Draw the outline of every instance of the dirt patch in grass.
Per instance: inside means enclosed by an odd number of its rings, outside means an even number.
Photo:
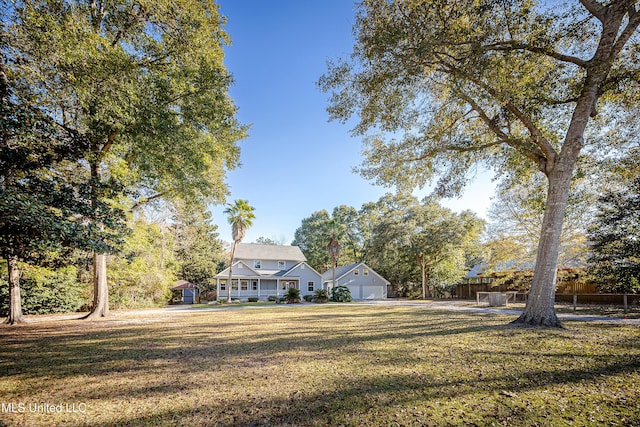
[[[103,321],[53,320],[16,327],[0,327],[0,425],[17,426],[52,425],[70,426],[153,425],[181,426],[338,425],[366,426],[389,425],[523,425],[607,425],[640,426],[640,329],[636,326],[566,321],[567,330],[532,329],[507,326],[513,316],[429,310],[424,308],[350,305],[321,305],[258,309],[127,313]]]

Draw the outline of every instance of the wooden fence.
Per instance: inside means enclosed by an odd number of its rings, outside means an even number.
[[[640,304],[640,294],[607,294],[594,292],[595,286],[591,284],[571,284],[566,286],[560,286],[555,298],[556,302],[562,302],[578,304],[617,305],[622,305],[636,306]],[[459,299],[477,300],[477,293],[496,292],[505,293],[511,291],[516,291],[516,289],[510,289],[509,284],[503,284],[495,286],[489,283],[483,283],[481,284],[461,284],[457,286],[453,297]]]

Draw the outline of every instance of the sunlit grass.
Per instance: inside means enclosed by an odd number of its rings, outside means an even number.
[[[377,307],[353,305],[308,305],[165,313],[160,317],[152,312],[121,315],[99,322],[63,320],[0,328],[0,402],[5,403],[0,425],[39,425],[100,426],[121,425],[353,425],[527,425],[640,425],[640,327],[628,325],[565,322],[567,330],[526,329],[507,326],[512,317],[487,314],[436,311],[415,307]],[[8,404],[67,404],[83,412],[36,412],[7,413]]]

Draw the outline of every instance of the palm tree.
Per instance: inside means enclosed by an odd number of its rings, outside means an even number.
[[[332,280],[332,288],[335,288],[336,284],[335,283],[335,276],[336,268],[341,246],[339,242],[336,238],[335,234],[333,234],[327,246],[327,249],[332,262],[333,273]]]
[[[252,220],[256,218],[253,213],[254,207],[250,206],[247,200],[238,199],[232,204],[227,206],[224,212],[228,217],[228,221],[232,227],[232,238],[234,242],[232,248],[229,269],[229,277],[227,285],[227,302],[231,303],[232,275],[232,269],[235,252],[238,243],[242,241],[246,233],[246,229],[252,225]]]

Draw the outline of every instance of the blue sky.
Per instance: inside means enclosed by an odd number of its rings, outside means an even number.
[[[352,31],[354,20],[353,3],[347,0],[300,1],[290,0],[219,0],[221,13],[228,18],[226,29],[233,42],[226,50],[225,64],[236,80],[229,92],[239,108],[238,118],[243,123],[251,125],[248,138],[241,142],[241,166],[227,175],[231,193],[227,200],[246,199],[255,209],[256,218],[244,241],[251,242],[262,236],[290,244],[302,219],[321,209],[330,210],[343,204],[360,208],[363,203],[377,200],[392,189],[375,186],[351,170],[362,162],[361,141],[350,136],[350,126],[329,121],[326,110],[328,95],[316,88],[316,81],[325,72],[327,61],[350,53],[353,44]],[[480,175],[469,187],[462,198],[443,202],[447,206],[457,211],[469,208],[484,217],[494,190],[490,173]],[[221,206],[212,206],[212,211],[222,239],[229,241],[231,232]]]

